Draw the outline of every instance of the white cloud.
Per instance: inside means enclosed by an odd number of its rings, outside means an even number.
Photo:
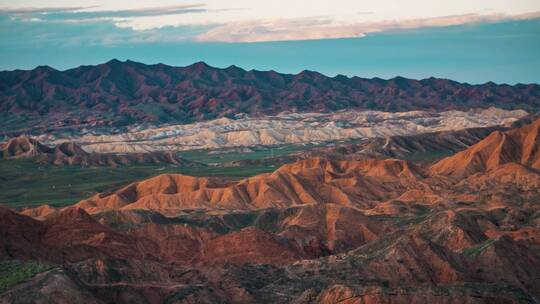
[[[539,17],[540,1],[536,0],[448,0],[444,1],[422,0],[282,0],[263,1],[259,0],[193,0],[201,3],[178,0],[93,0],[88,8],[88,0],[48,0],[49,8],[39,8],[39,0],[5,0],[12,7],[8,9],[0,9],[0,13],[16,15],[23,20],[33,20],[35,14],[50,14],[49,18],[39,19],[44,22],[84,23],[99,20],[107,20],[120,28],[129,29],[139,32],[158,31],[163,28],[178,28],[178,37],[204,41],[244,42],[356,37],[361,37],[369,33],[397,29],[455,25],[473,23]],[[209,29],[201,34],[187,34],[180,31],[190,27],[203,27]],[[55,13],[60,16],[54,20]]]
[[[279,20],[248,22],[241,22],[225,24],[216,27],[198,36],[197,39],[201,41],[244,42],[251,42],[297,40],[363,37],[367,34],[372,33],[400,29],[410,29],[428,27],[436,27],[469,24],[474,23],[481,23],[534,18],[540,18],[540,13],[530,13],[511,16],[499,14],[485,15],[470,14],[464,15],[404,20],[394,20],[375,22],[368,22],[344,25],[336,25],[329,22],[317,22],[318,19],[290,20]]]
[[[85,9],[92,8],[83,6],[79,7],[69,7],[30,7],[8,8],[0,8],[0,14],[12,15],[27,14],[39,14],[59,12],[73,12]]]

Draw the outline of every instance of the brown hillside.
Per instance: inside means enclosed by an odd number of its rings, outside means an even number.
[[[432,174],[461,177],[470,175],[479,172],[485,172],[507,163],[517,163],[533,169],[540,169],[540,137],[539,133],[540,125],[540,118],[529,125],[503,132],[497,131],[491,133],[488,137],[467,149],[452,156],[444,159],[433,165],[430,170]]]
[[[391,159],[385,160],[335,161],[318,158],[314,158],[283,166],[271,174],[263,174],[234,183],[224,183],[214,179],[193,177],[176,174],[166,174],[132,184],[110,194],[100,194],[76,204],[91,213],[115,209],[135,209],[158,210],[162,212],[177,212],[183,209],[242,209],[246,210],[275,207],[285,207],[304,204],[333,203],[343,205],[367,205],[370,201],[385,199],[394,196],[421,175],[419,169],[404,161]]]
[[[125,154],[103,153],[88,153],[75,143],[71,142],[65,142],[53,147],[49,147],[34,139],[26,136],[12,138],[0,146],[0,155],[5,159],[29,159],[42,164],[48,164],[58,166],[66,166],[70,165],[77,166],[115,166],[139,164],[171,164],[183,166],[194,166],[196,163],[188,161],[176,155],[175,153],[158,151],[146,153],[133,153]]]

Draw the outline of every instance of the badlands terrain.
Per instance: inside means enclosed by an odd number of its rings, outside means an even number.
[[[212,177],[196,177],[179,174],[162,174],[88,197],[72,206],[57,208],[46,205],[15,210],[6,206],[0,208],[0,250],[2,279],[0,303],[60,302],[97,303],[538,303],[540,296],[540,211],[538,201],[540,186],[540,119],[528,124],[491,132],[462,151],[434,162],[417,162],[394,158],[337,159],[321,157],[310,158],[280,166],[275,171],[237,180]]]
[[[101,153],[88,153],[75,143],[69,142],[63,142],[56,146],[48,146],[30,137],[21,136],[12,138],[0,146],[0,154],[3,158],[8,160],[19,159],[31,159],[41,164],[88,166],[107,166],[114,167],[123,165],[146,164],[172,164],[185,166],[196,165],[179,157],[175,153],[169,152],[135,153],[125,154]]]
[[[284,113],[277,116],[233,119],[223,118],[198,123],[152,128],[135,127],[124,133],[103,135],[85,134],[64,138],[56,136],[41,136],[40,140],[56,143],[67,141],[75,142],[88,151],[104,153],[125,153],[163,151],[174,151],[239,147],[266,146],[292,144],[318,144],[326,142],[389,137],[393,136],[414,135],[444,131],[453,131],[466,129],[509,125],[529,114],[522,110],[507,111],[495,108],[471,110],[466,112],[458,111],[434,112],[421,111],[401,112],[394,113],[373,111],[343,111],[331,113]]]
[[[388,80],[325,76],[308,70],[295,75],[230,68],[220,69],[201,63],[180,67],[114,61],[62,71],[43,66],[27,71],[0,71],[0,303],[476,303],[540,303],[540,125],[540,85],[532,84],[501,85],[490,83],[475,85],[434,78],[415,80],[398,77]]]
[[[143,127],[133,128],[128,132],[117,134],[102,130],[108,135],[97,135],[97,131],[76,135],[54,134],[13,137],[0,144],[0,169],[2,173],[0,187],[0,202],[17,206],[26,206],[46,203],[58,206],[74,203],[95,193],[116,189],[124,184],[162,173],[180,173],[198,176],[216,176],[233,179],[273,171],[284,164],[315,157],[338,159],[362,159],[368,157],[386,158],[391,157],[430,162],[467,148],[497,130],[504,130],[531,122],[536,117],[521,110],[507,111],[494,108],[464,112],[456,111],[438,113],[421,111],[397,113],[351,111],[334,113],[290,114],[258,119],[251,118],[223,119],[201,123],[163,127]]]

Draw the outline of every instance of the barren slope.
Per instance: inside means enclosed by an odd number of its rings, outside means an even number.
[[[185,160],[171,152],[160,151],[144,153],[116,154],[114,153],[88,153],[75,143],[71,142],[64,142],[52,147],[45,145],[33,138],[24,136],[11,138],[0,146],[0,153],[4,159],[30,159],[42,164],[49,164],[59,166],[69,165],[80,166],[115,166],[141,164],[172,164],[184,166],[194,166],[196,163]]]
[[[517,163],[533,169],[540,169],[540,137],[539,133],[540,125],[540,119],[533,123],[522,127],[504,132],[497,131],[478,143],[463,151],[455,155],[442,160],[433,166],[430,171],[436,174],[457,176],[458,177],[466,176],[474,173],[488,171],[507,163]]]
[[[155,302],[200,303],[535,303],[540,296],[539,276],[540,270],[540,174],[536,167],[538,121],[530,125],[502,133],[498,131],[468,150],[496,156],[497,162],[484,157],[479,170],[468,171],[458,179],[455,171],[435,170],[440,164],[427,169],[412,163],[393,159],[381,160],[341,161],[316,158],[285,165],[274,172],[235,182],[175,175],[162,175],[130,185],[112,193],[105,193],[81,202],[77,206],[54,212],[47,208],[23,211],[41,221],[0,208],[1,258],[31,258],[56,263],[56,268],[10,289],[0,297],[5,303],[22,303],[48,297],[72,296],[98,302],[134,303]],[[456,153],[453,164],[459,167],[469,153]]]

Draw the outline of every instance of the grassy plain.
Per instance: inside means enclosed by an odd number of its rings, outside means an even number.
[[[236,160],[247,159],[258,159],[274,155],[278,156],[291,153],[305,147],[299,147],[280,147],[271,149],[260,149],[250,153],[229,152],[193,151],[181,153],[184,158],[202,163],[203,165],[195,167],[185,167],[150,165],[144,165],[116,167],[90,167],[68,166],[60,167],[38,164],[30,160],[0,160],[0,204],[5,204],[14,207],[21,207],[39,205],[46,203],[55,206],[63,206],[72,204],[100,192],[114,190],[135,181],[166,173],[178,173],[195,176],[209,176],[235,178],[247,177],[262,173],[274,171],[279,165],[252,165],[237,167],[226,167],[219,164]]]

